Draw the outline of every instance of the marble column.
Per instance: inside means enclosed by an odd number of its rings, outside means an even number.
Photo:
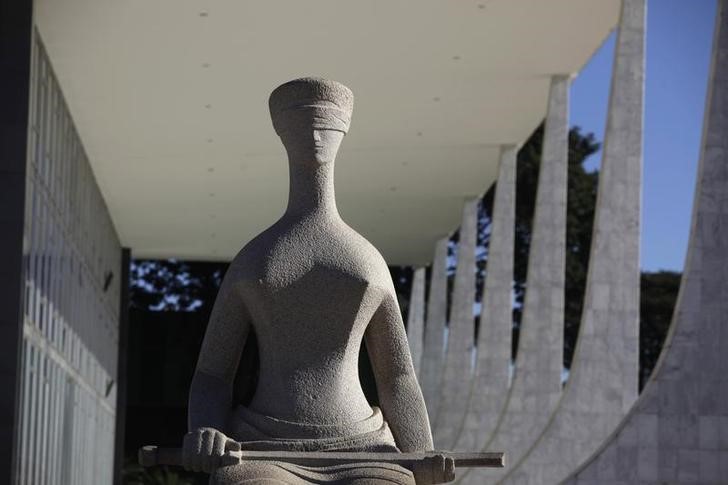
[[[474,313],[476,268],[475,261],[475,251],[477,240],[477,225],[479,198],[464,203],[458,243],[456,272],[452,293],[448,336],[441,387],[440,407],[436,415],[433,436],[436,448],[447,449],[454,447],[465,414],[472,381],[472,354],[474,342]]]
[[[528,266],[526,291],[513,382],[506,399],[506,404],[496,421],[494,434],[484,448],[490,450],[505,450],[507,454],[507,467],[521,458],[546,426],[561,394],[562,387],[564,306],[565,288],[566,213],[568,164],[568,110],[569,79],[566,75],[552,77],[545,127]],[[510,468],[500,469],[475,469],[468,473],[466,483],[481,484],[503,476]]]
[[[407,325],[407,335],[413,363],[417,375],[419,378],[424,340],[423,331],[424,333],[425,289],[425,268],[417,268],[414,272],[409,303],[409,307]]]
[[[533,484],[558,483],[565,479],[607,439],[634,403],[638,390],[639,305],[640,285],[639,251],[642,154],[642,116],[643,112],[645,0],[623,0],[615,53],[609,110],[599,182],[594,227],[581,326],[569,378],[558,407],[546,428],[524,459],[514,465],[504,483]]]
[[[718,6],[711,69],[705,113],[703,142],[697,178],[690,239],[681,288],[671,329],[664,346],[660,360],[637,403],[618,430],[602,448],[566,483],[570,485],[620,483],[724,483],[728,476],[728,339],[728,211],[728,68],[728,1],[720,0]]]
[[[440,390],[444,352],[444,334],[447,315],[447,259],[449,238],[445,237],[441,239],[436,243],[431,272],[428,301],[423,355],[421,361],[421,376],[420,383],[431,422],[433,422],[439,406]]]
[[[482,448],[495,428],[506,398],[510,381],[512,326],[512,300],[515,224],[515,179],[517,146],[505,146],[501,150],[498,177],[496,182],[486,270],[482,300],[482,307],[478,337],[476,366],[468,406],[455,449],[476,450]]]

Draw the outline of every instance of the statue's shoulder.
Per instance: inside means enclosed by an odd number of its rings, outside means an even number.
[[[258,278],[263,270],[263,266],[275,244],[280,232],[275,224],[259,234],[247,243],[237,254],[233,259],[230,266],[229,271],[233,271],[237,279],[245,279]]]
[[[377,248],[365,237],[350,226],[346,225],[347,239],[348,244],[356,255],[358,260],[365,264],[371,270],[377,274],[385,275],[389,277],[389,272],[387,264],[384,258]]]

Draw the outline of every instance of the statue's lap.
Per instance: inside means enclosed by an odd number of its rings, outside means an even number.
[[[323,426],[283,421],[256,413],[240,405],[235,412],[228,432],[230,437],[240,442],[244,450],[271,451],[313,451],[372,452],[395,453],[399,452],[388,426],[378,408],[373,408],[371,416],[361,421],[341,426]],[[220,468],[211,477],[211,484],[227,485],[234,484],[266,485],[279,484],[299,485],[308,484],[341,484],[370,485],[378,484],[401,485],[414,485],[415,481],[411,471],[396,464],[375,462],[369,463],[333,463],[327,466],[312,467],[277,461],[262,461],[246,461],[241,464]]]
[[[255,485],[282,484],[293,485],[316,484],[344,484],[367,485],[383,484],[396,485],[416,485],[412,473],[404,467],[386,463],[363,463],[339,465],[324,467],[306,467],[283,462],[257,461],[218,469],[211,477],[210,484],[218,485],[245,484]]]

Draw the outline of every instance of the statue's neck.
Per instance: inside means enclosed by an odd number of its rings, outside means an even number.
[[[302,217],[309,215],[318,215],[326,217],[339,217],[338,211],[336,206],[334,186],[334,162],[316,164],[310,163],[299,163],[294,160],[289,160],[289,197],[286,215]]]

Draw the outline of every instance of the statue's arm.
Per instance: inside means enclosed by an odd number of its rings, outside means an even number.
[[[397,445],[402,452],[428,451],[434,449],[429,421],[423,397],[415,373],[403,323],[396,297],[393,289],[385,297],[370,321],[365,334],[365,340],[376,382],[381,410],[391,429]]]
[[[233,405],[232,401],[234,381],[242,351],[250,329],[250,321],[239,290],[236,285],[230,269],[222,284],[214,305],[199,355],[190,390],[188,406],[188,434],[183,447],[185,452],[185,467],[197,471],[211,471],[217,464],[216,459],[228,448],[235,445],[223,434]]]

